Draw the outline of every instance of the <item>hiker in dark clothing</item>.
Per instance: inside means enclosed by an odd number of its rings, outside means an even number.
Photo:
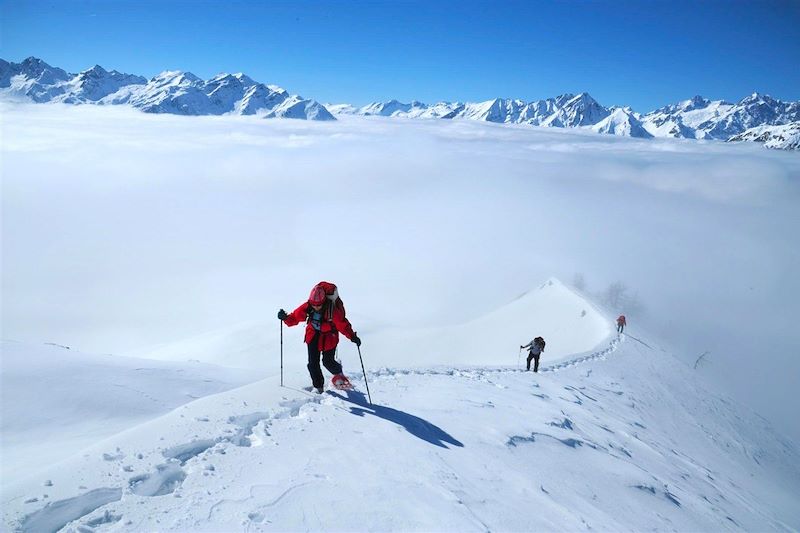
[[[626,324],[626,318],[624,315],[620,315],[617,320],[617,329],[618,333],[622,333]]]
[[[522,349],[529,348],[529,354],[527,358],[527,370],[530,371],[531,360],[534,360],[534,372],[538,372],[539,361],[541,353],[544,351],[546,343],[542,337],[537,337],[526,345],[519,347]]]

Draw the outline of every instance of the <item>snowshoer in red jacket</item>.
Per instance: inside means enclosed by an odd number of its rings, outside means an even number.
[[[309,299],[289,314],[281,308],[277,317],[288,326],[294,326],[303,321],[307,323],[304,340],[308,348],[308,368],[313,386],[319,394],[323,392],[324,379],[320,365],[320,352],[322,355],[322,363],[328,371],[333,374],[332,381],[335,388],[351,388],[350,381],[342,374],[342,366],[335,358],[340,332],[359,347],[361,341],[347,319],[343,302],[339,297],[336,285],[321,280],[311,291]]]
[[[626,319],[624,315],[620,315],[617,320],[617,329],[618,333],[622,333],[626,324]]]

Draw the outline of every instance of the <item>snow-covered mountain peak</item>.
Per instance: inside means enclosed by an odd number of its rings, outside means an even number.
[[[93,67],[80,72],[71,82],[72,83],[89,80],[114,80],[123,81],[127,84],[143,84],[147,83],[147,79],[141,76],[127,74],[114,70],[108,71],[98,64]]]
[[[20,98],[29,99],[35,102],[43,102],[50,101],[65,92],[63,85],[74,76],[61,69],[50,66],[42,60],[34,57],[29,57],[20,63],[10,63],[3,60],[0,64],[0,93],[8,94],[11,98]]]
[[[601,133],[641,138],[651,138],[653,135],[645,129],[639,118],[632,109],[627,107],[623,108],[616,108],[605,118],[591,127],[592,130]]]
[[[19,65],[19,70],[18,74],[42,84],[50,84],[69,79],[72,76],[62,69],[50,65],[38,58],[31,56],[22,61]]]
[[[245,74],[241,72],[240,72],[233,74],[233,76],[240,81],[245,85],[252,85],[257,84],[257,82]]]
[[[754,92],[750,95],[742,99],[736,106],[751,110],[750,113],[764,113],[762,112],[772,113],[778,111],[778,114],[784,107],[783,102],[763,93]]]
[[[705,109],[707,107],[713,102],[699,95],[696,95],[691,98],[667,105],[657,109],[647,114],[651,116],[656,115],[671,115],[675,116],[687,112]]]
[[[683,111],[690,111],[696,109],[704,108],[708,106],[711,102],[707,99],[699,95],[697,95],[687,100],[683,101],[678,104],[677,108]]]
[[[577,95],[573,96],[567,103],[569,105],[580,105],[584,106],[599,105],[597,101],[587,92],[582,92]]]
[[[364,115],[389,116],[415,116],[420,110],[424,110],[427,106],[419,102],[415,101],[409,104],[403,103],[395,99],[385,102],[375,102],[362,107],[358,110],[358,114]]]
[[[351,104],[345,103],[333,104],[335,103],[324,103],[325,107],[332,113],[335,115],[353,115],[358,114],[359,108]]]
[[[516,306],[521,302],[528,306],[541,305],[544,298],[560,302],[552,310],[556,315],[555,320],[570,320],[573,311],[564,311],[573,304],[588,312],[598,313],[598,318],[603,322],[607,321],[597,310],[594,304],[555,276],[551,276],[544,282],[524,292],[505,305],[490,312],[489,315],[500,314],[509,314],[517,312]]]
[[[577,96],[573,93],[564,93],[554,98],[555,103],[559,106],[562,106],[576,97]]]
[[[741,105],[747,105],[755,103],[764,103],[769,105],[773,105],[777,103],[777,101],[769,95],[757,92],[753,92],[753,93],[749,95],[742,99],[739,103]]]
[[[96,64],[92,67],[88,69],[82,71],[78,74],[86,77],[101,77],[110,73],[101,66]]]
[[[80,103],[97,102],[115,93],[124,87],[144,86],[148,81],[143,77],[121,73],[115,70],[108,71],[99,65],[95,65],[94,67],[84,70],[62,86],[63,94],[54,97],[53,101],[68,103]]]
[[[41,59],[33,56],[29,56],[20,63],[21,71],[26,74],[31,73],[37,73],[45,70],[54,68]]]
[[[190,72],[186,72],[178,70],[166,70],[158,74],[151,79],[150,83],[161,85],[183,85],[196,83],[202,81],[200,78]]]
[[[555,113],[542,122],[543,125],[557,127],[570,127],[589,126],[594,125],[606,118],[610,114],[610,110],[602,106],[592,97],[587,92],[582,92],[566,101]]]
[[[237,84],[243,87],[249,87],[258,83],[248,76],[242,73],[231,74],[225,73],[220,73],[206,82],[207,85]]]

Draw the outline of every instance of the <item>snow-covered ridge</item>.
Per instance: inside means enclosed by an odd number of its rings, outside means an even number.
[[[72,74],[51,66],[38,58],[30,57],[19,63],[10,63],[0,58],[0,96],[28,99],[38,103],[51,102],[110,105],[126,104],[150,113],[167,113],[185,115],[217,115],[228,114],[320,120],[335,120],[332,114],[318,102],[290,94],[280,87],[260,83],[243,74],[220,74],[209,80],[203,80],[189,72],[175,71],[164,71],[150,80],[143,77],[106,70],[98,65],[77,74]]]
[[[335,104],[330,107],[335,114],[413,118],[468,119],[492,122],[566,128],[586,128],[597,132],[637,138],[649,138],[653,137],[728,140],[750,128],[762,126],[782,126],[800,120],[800,102],[784,102],[756,92],[735,104],[722,101],[712,101],[699,96],[643,114],[637,112],[628,107],[604,107],[587,93],[576,94],[564,94],[554,98],[529,102],[513,99],[495,99],[477,103],[441,102],[431,105],[416,101],[406,104],[394,100],[383,103],[374,103],[358,108],[348,104]],[[784,145],[779,143],[767,147],[797,149],[790,141]],[[753,140],[746,135],[742,140]]]
[[[30,474],[38,466],[62,459],[98,440],[165,413],[194,399],[238,387],[251,381],[255,372],[205,364],[195,361],[181,364],[101,354],[91,354],[52,343],[40,345],[4,340],[0,343],[2,355],[2,384],[4,399],[0,421],[0,431],[4,436],[2,474],[5,479],[20,478]],[[58,433],[58,446],[47,441],[54,433]]]
[[[723,101],[710,101],[699,96],[650,112],[642,117],[642,121],[649,132],[657,136],[695,138],[699,139],[704,138],[720,140],[728,140],[750,128],[758,126],[768,126],[783,125],[800,120],[800,102],[783,102],[766,95],[754,93],[734,104]]]
[[[289,362],[283,386],[276,373],[250,384],[200,398],[94,443],[54,465],[42,460],[28,478],[15,477],[2,485],[3,529],[19,531],[157,530],[161,531],[328,530],[332,524],[343,530],[424,531],[632,530],[719,531],[731,529],[789,531],[797,529],[798,450],[758,416],[706,387],[698,375],[642,333],[609,336],[589,352],[566,355],[560,363],[551,357],[562,341],[588,344],[611,323],[592,303],[554,280],[467,324],[472,328],[504,322],[508,317],[543,305],[567,323],[563,334],[541,321],[547,312],[528,317],[528,328],[544,329],[549,342],[539,375],[502,362],[509,330],[497,331],[485,359],[498,364],[473,367],[457,356],[476,339],[443,327],[437,335],[448,338],[451,350],[444,354],[432,347],[419,347],[432,366],[409,369],[403,359],[393,359],[392,369],[367,364],[371,401],[360,373],[351,373],[356,390],[315,395],[301,388],[308,378],[302,361]],[[162,392],[175,382],[154,371],[150,388]],[[51,445],[58,446],[59,427],[45,424]],[[89,382],[101,400],[110,401],[115,394]],[[365,338],[365,347],[376,354],[379,332]],[[582,319],[603,323],[575,329]],[[440,365],[453,351],[457,365]],[[40,386],[42,396],[55,392]]]
[[[729,142],[748,141],[761,142],[767,148],[794,150],[800,150],[800,121],[796,121],[785,125],[772,126],[768,125],[756,126],[745,131],[728,139]]]

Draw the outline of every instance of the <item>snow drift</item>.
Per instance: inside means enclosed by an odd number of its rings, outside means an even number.
[[[26,478],[39,469],[64,458],[97,441],[167,412],[194,399],[237,387],[252,380],[257,373],[193,362],[174,364],[143,359],[85,353],[54,344],[32,345],[28,343],[2,341],[2,417],[0,421],[0,433],[2,437],[2,476],[4,480]]]

